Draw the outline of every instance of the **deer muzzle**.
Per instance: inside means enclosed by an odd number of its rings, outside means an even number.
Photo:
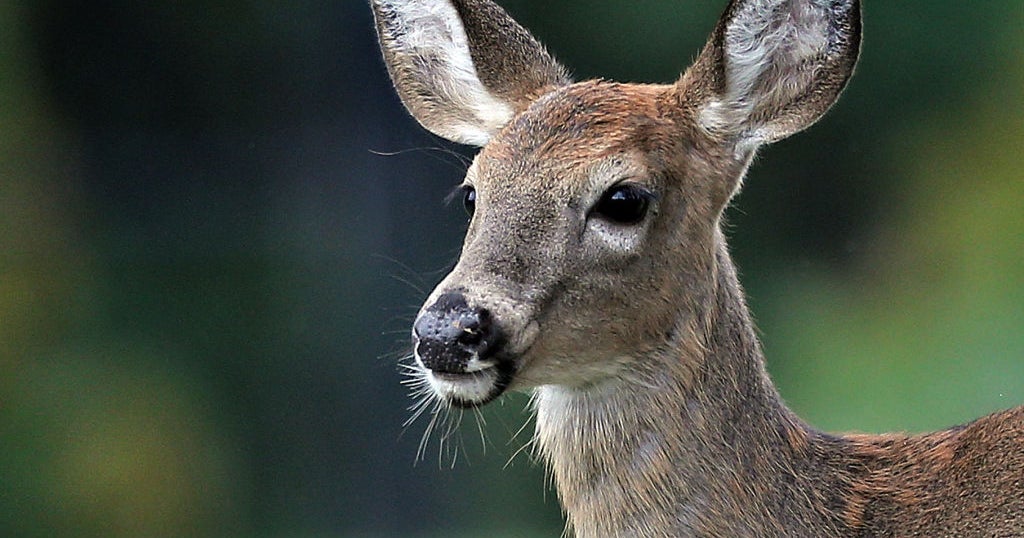
[[[515,370],[514,361],[503,360],[500,353],[505,341],[503,333],[493,319],[489,310],[470,306],[462,293],[451,292],[440,295],[436,301],[421,312],[413,326],[414,353],[418,364],[428,372],[431,385],[439,396],[456,406],[470,407],[484,404],[498,396],[508,387]]]

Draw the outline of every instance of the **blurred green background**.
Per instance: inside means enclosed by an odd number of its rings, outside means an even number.
[[[433,437],[423,462],[413,461],[426,419],[403,430],[408,400],[395,359],[408,347],[408,326],[421,300],[456,258],[464,217],[442,200],[460,179],[470,151],[432,137],[408,118],[389,86],[372,33],[369,9],[362,1],[37,1],[0,3],[0,536],[139,537],[557,536],[562,527],[556,497],[527,453],[514,454],[529,438],[524,396],[515,394],[484,410],[486,443],[469,415],[443,451]],[[866,1],[862,63],[841,103],[813,129],[762,152],[730,214],[729,235],[763,337],[771,370],[788,402],[811,423],[828,430],[922,430],[945,426],[1024,402],[1024,11],[1019,0],[973,3],[950,0]],[[725,1],[504,0],[503,4],[582,77],[670,82],[696,54]]]

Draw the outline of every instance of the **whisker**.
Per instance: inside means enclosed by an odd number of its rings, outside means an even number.
[[[417,284],[406,278],[394,274],[388,275],[391,279],[406,285],[418,294],[424,296],[428,294],[428,290],[426,290],[424,284]]]
[[[407,264],[395,258],[379,253],[374,253],[370,256],[389,263],[395,266],[408,276],[408,280],[398,280],[401,282],[409,285],[418,291],[426,285],[426,281],[420,273]],[[419,284],[411,282],[412,279],[418,280]],[[389,275],[393,278],[400,278],[396,275]]]
[[[382,331],[379,333],[383,336],[392,336],[397,335],[408,336],[410,332],[409,329],[394,329],[392,330]]]
[[[486,419],[479,408],[474,408],[473,410],[477,428],[480,438],[482,450],[486,455],[487,444],[484,429],[486,425]]]
[[[398,363],[406,360],[410,353],[407,346],[403,346],[403,349],[397,349],[393,351],[384,353],[378,356],[377,359],[389,362],[394,362]]]
[[[423,146],[388,152],[377,150],[367,150],[373,154],[386,157],[397,156],[415,152],[420,152],[438,161],[457,169],[461,172],[465,172],[471,162],[469,158],[451,149],[437,146]],[[452,158],[453,159],[445,159],[440,156]]]
[[[537,446],[537,442],[536,433],[530,435],[529,439],[513,452],[504,465],[503,468],[509,467],[517,456],[525,451],[525,452],[531,456],[531,460],[536,460],[537,456],[536,452]],[[527,429],[535,417],[533,410],[533,405],[534,397],[532,394],[529,401],[528,401],[524,410],[527,416],[523,423],[510,438],[507,444],[510,445],[517,440],[522,433]]]
[[[407,428],[419,418],[429,407],[431,400],[429,395],[424,395],[410,407],[410,411],[413,411],[412,415],[403,423],[403,429]]]
[[[434,405],[431,414],[431,418],[422,436],[416,452],[415,461],[423,461],[430,436],[436,425],[444,404],[439,400],[433,400]]]

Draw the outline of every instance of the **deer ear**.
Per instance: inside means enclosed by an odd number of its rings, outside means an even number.
[[[413,116],[428,130],[449,140],[481,147],[516,114],[549,89],[572,82],[564,68],[554,60],[536,40],[501,8],[488,0],[372,0],[378,34],[387,68],[402,101]]]
[[[809,126],[819,119],[837,99],[852,73],[859,54],[861,28],[859,0],[732,0],[701,54],[677,85],[680,91],[698,95],[700,106],[700,122],[708,131],[736,138],[738,144],[751,147],[780,140]]]

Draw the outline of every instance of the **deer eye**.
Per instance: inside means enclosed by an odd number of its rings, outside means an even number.
[[[456,199],[461,198],[465,210],[470,217],[473,217],[475,211],[476,201],[476,192],[474,187],[464,184],[458,186],[448,194],[445,200],[446,204],[449,204],[455,201]]]
[[[467,214],[471,217],[474,215],[476,203],[476,190],[472,187],[465,187],[463,195],[463,204]]]
[[[651,201],[654,197],[653,193],[637,185],[629,184],[620,184],[612,187],[605,192],[592,210],[591,214],[613,223],[628,225],[636,224],[643,220],[647,213]]]

